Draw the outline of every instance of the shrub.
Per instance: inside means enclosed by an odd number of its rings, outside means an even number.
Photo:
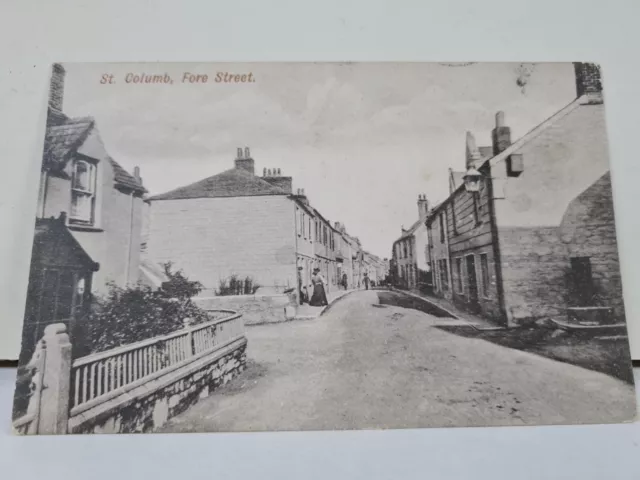
[[[237,274],[233,274],[228,277],[219,280],[218,288],[214,293],[219,296],[240,295],[245,295],[254,294],[262,286],[256,282],[250,275],[242,279]]]
[[[81,343],[84,348],[80,350],[76,349],[76,354],[85,354],[97,352],[166,334],[183,328],[185,319],[189,318],[192,323],[202,323],[210,319],[206,311],[194,304],[191,298],[202,290],[202,285],[198,282],[190,281],[181,271],[173,272],[171,263],[162,265],[169,280],[156,291],[144,285],[122,288],[110,283],[108,295],[95,300],[91,313],[87,316],[82,334],[87,339]],[[75,347],[78,342],[73,342]]]

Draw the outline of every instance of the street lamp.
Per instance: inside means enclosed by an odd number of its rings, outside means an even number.
[[[467,171],[463,177],[465,188],[467,192],[477,193],[480,189],[480,182],[482,178],[482,174],[476,169],[471,166]]]

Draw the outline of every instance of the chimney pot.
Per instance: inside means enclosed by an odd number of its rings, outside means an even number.
[[[263,176],[267,176],[267,171],[266,167],[264,168],[263,169]]]
[[[245,147],[245,151],[244,149],[245,154],[245,158],[251,158],[250,151],[249,147]]]
[[[281,175],[281,170],[279,167],[277,170],[277,174],[280,175]]]
[[[504,127],[504,112],[502,111],[498,111],[496,114],[495,119],[496,123],[496,127]]]
[[[242,159],[243,157],[243,151],[241,147],[238,147],[237,150],[237,159]]]

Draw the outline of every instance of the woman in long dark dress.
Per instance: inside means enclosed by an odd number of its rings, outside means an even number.
[[[313,287],[313,293],[309,304],[313,306],[324,306],[328,305],[325,289],[325,281],[323,277],[320,273],[320,268],[315,268],[312,275],[311,280]]]

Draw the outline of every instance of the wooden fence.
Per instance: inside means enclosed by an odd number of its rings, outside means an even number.
[[[79,358],[72,362],[70,356],[70,345],[64,324],[49,325],[45,330],[45,334],[38,344],[33,360],[26,366],[34,371],[31,383],[31,396],[26,414],[14,421],[14,429],[21,434],[42,433],[66,433],[69,417],[78,414],[162,375],[168,371],[175,370],[197,358],[203,357],[222,348],[244,337],[244,325],[241,314],[225,309],[228,316],[196,325],[185,324],[184,328],[173,333]],[[58,386],[50,392],[49,384],[53,382]],[[42,389],[43,384],[47,385],[47,389]]]

